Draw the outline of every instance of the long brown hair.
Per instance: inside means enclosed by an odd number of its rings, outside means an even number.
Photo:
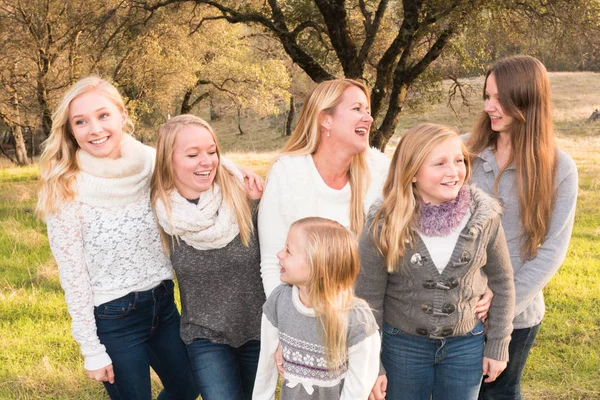
[[[426,158],[435,146],[450,139],[459,137],[456,131],[446,126],[428,123],[416,125],[408,130],[401,139],[394,153],[383,189],[384,196],[382,204],[375,215],[371,227],[375,245],[384,256],[387,269],[390,273],[395,272],[398,265],[398,259],[403,256],[407,245],[414,245],[414,231],[412,227],[415,220],[419,213],[420,198],[416,185],[412,182]],[[466,169],[465,182],[469,180],[471,170],[468,151],[461,141],[461,146]]]
[[[193,115],[185,114],[174,117],[160,127],[157,139],[156,156],[156,163],[151,182],[151,202],[154,209],[159,198],[164,205],[169,221],[171,217],[171,203],[169,199],[169,194],[175,187],[174,171],[172,165],[172,157],[177,134],[186,126],[198,126],[207,130],[212,136],[216,146],[216,152],[220,162],[221,152],[217,138],[209,124],[202,119]],[[239,228],[241,241],[247,247],[253,234],[252,210],[251,201],[242,182],[230,172],[219,162],[216,172],[214,181],[221,189],[225,201],[229,210],[235,213]],[[169,253],[168,239],[162,227],[161,234],[164,250]]]
[[[309,217],[295,221],[289,229],[298,229],[304,237],[306,242],[305,253],[310,272],[307,284],[310,302],[323,329],[326,358],[330,369],[335,370],[343,366],[348,356],[347,350],[348,314],[354,304],[360,301],[354,294],[354,283],[359,272],[360,264],[356,241],[350,232],[336,221],[318,217]],[[365,303],[364,309],[369,310]]]
[[[356,86],[364,92],[367,98],[367,102],[371,103],[367,87],[360,82],[349,79],[336,79],[319,83],[308,96],[302,107],[297,125],[291,136],[279,156],[288,155],[310,155],[316,152],[321,140],[321,136],[319,120],[322,113],[333,114],[336,108],[341,102],[344,91],[349,87]],[[370,175],[367,160],[367,150],[352,157],[349,173],[349,181],[351,190],[350,209],[350,229],[356,234],[360,233],[364,224],[364,197],[370,185]],[[367,135],[367,144],[369,139]]]
[[[507,166],[514,162],[516,170],[519,205],[522,229],[521,240],[521,258],[525,260],[534,258],[549,229],[551,214],[554,204],[554,186],[556,170],[556,151],[551,109],[551,90],[547,72],[543,64],[537,59],[527,56],[512,56],[499,61],[487,71],[483,94],[485,100],[487,79],[493,73],[497,84],[499,101],[505,113],[514,119],[510,129],[511,153]],[[489,116],[483,111],[466,143],[473,155],[477,155],[489,146],[496,148],[499,133],[492,130]],[[505,166],[497,176],[494,187],[496,197],[498,194],[498,183],[506,168]]]

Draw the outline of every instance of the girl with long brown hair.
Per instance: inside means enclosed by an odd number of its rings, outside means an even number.
[[[510,358],[506,371],[494,383],[482,385],[483,399],[521,399],[520,384],[525,363],[538,331],[545,311],[542,290],[556,272],[565,258],[573,226],[578,186],[577,170],[574,162],[567,154],[556,147],[551,110],[551,91],[547,71],[541,62],[530,56],[512,56],[499,61],[487,71],[484,89],[485,108],[466,143],[473,156],[472,182],[483,190],[499,199],[503,207],[502,222],[505,231],[513,269],[516,294],[514,329],[509,350]]]
[[[284,356],[281,398],[305,398],[329,400],[344,400],[367,399],[378,375],[380,340],[375,320],[366,303],[354,296],[353,286],[359,270],[359,258],[355,239],[350,231],[335,221],[317,217],[310,217],[294,222],[290,228],[284,248],[277,254],[280,266],[280,280],[285,283],[274,289],[264,306],[261,331],[262,345],[253,399],[274,399],[278,373],[276,364],[273,356],[279,344]]]

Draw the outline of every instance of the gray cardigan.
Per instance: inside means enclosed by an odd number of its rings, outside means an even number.
[[[422,239],[417,234],[415,247],[406,249],[404,256],[400,259],[396,272],[388,274],[383,256],[376,247],[373,241],[371,225],[379,203],[372,207],[359,242],[361,270],[356,287],[357,296],[364,298],[375,311],[376,319],[381,329],[383,321],[408,334],[436,339],[466,335],[479,323],[473,308],[488,284],[495,294],[489,312],[489,323],[484,355],[495,360],[508,360],[508,353],[514,308],[514,289],[508,251],[500,220],[500,209],[499,203],[480,190],[470,187],[472,197],[471,216],[466,226],[461,232],[448,264],[441,275],[437,270]]]
[[[503,207],[501,222],[505,232],[513,270],[516,295],[515,317],[513,322],[515,330],[532,327],[540,323],[545,313],[545,308],[542,290],[556,272],[565,259],[573,227],[578,189],[578,176],[575,163],[565,152],[558,150],[557,154],[558,160],[555,182],[555,202],[551,217],[549,230],[535,258],[525,262],[520,258],[521,217],[519,207],[515,164],[510,164],[500,178],[498,189],[498,199]],[[471,182],[490,195],[494,195],[494,185],[499,169],[492,149],[488,148],[472,160],[472,169]]]

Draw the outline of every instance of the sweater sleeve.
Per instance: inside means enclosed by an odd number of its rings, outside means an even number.
[[[285,176],[283,176],[283,170],[279,162],[275,162],[270,171],[260,205],[258,216],[258,228],[261,258],[261,275],[266,296],[268,297],[275,287],[281,284],[279,262],[276,254],[284,247],[289,226],[285,223],[281,208],[280,207],[279,196],[282,190],[289,190],[285,186]]]
[[[565,164],[564,166],[568,171],[559,183],[557,190],[548,232],[534,259],[525,262],[514,274],[516,297],[515,315],[521,314],[531,303],[535,297],[551,279],[565,259],[569,244],[574,222],[578,187],[578,176],[575,164],[567,155],[563,154]]]
[[[274,357],[274,355],[279,345],[279,338],[277,328],[273,326],[267,317],[263,313],[261,325],[261,347],[258,365],[252,398],[255,400],[268,400],[275,399],[275,393],[277,385],[278,376],[278,372]]]
[[[84,367],[88,370],[94,370],[109,366],[112,362],[106,351],[105,346],[101,344],[96,332],[96,325],[94,315],[93,293],[84,255],[84,248],[80,224],[77,211],[78,207],[77,203],[67,203],[55,214],[47,216],[47,228],[50,247],[57,264],[60,282],[65,294],[65,298],[72,321],[72,333],[75,340],[79,343],[82,353],[85,357]]]
[[[498,215],[493,221],[490,231],[490,237],[487,248],[487,262],[483,269],[488,278],[488,285],[494,294],[489,311],[487,338],[484,350],[484,356],[498,361],[509,361],[508,348],[513,328],[512,322],[514,313],[515,292],[509,253],[504,232]]]
[[[357,297],[364,299],[373,310],[375,318],[380,330],[382,329],[383,324],[384,300],[388,282],[388,273],[385,264],[384,258],[375,245],[370,227],[371,221],[369,218],[366,222],[360,238],[359,245],[360,264],[361,266],[355,289]]]
[[[340,400],[344,400],[367,399],[375,383],[379,373],[380,353],[381,341],[378,331],[376,331],[359,343],[353,346],[348,349],[348,367],[341,395]]]

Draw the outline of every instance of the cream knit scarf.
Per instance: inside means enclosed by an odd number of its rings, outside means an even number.
[[[95,157],[81,149],[77,150],[77,160],[80,171],[77,176],[77,191],[76,200],[93,206],[108,207],[121,207],[136,201],[142,195],[148,196],[150,181],[154,166],[155,152],[152,148],[144,145],[128,135],[124,135],[121,144],[121,157],[117,159],[101,158]]]
[[[158,220],[160,225],[168,235],[180,237],[184,242],[198,250],[220,249],[226,246],[240,233],[235,214],[231,211],[224,200],[219,186],[214,183],[211,188],[201,193],[197,204],[192,203],[180,195],[177,189],[173,189],[169,195],[169,200],[171,204],[171,218],[168,217],[163,202],[158,200],[155,207]]]

